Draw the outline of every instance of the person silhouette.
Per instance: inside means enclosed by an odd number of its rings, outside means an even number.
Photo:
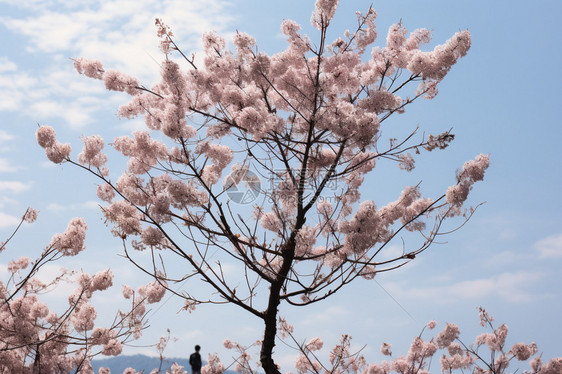
[[[191,366],[192,372],[192,374],[200,374],[201,372],[201,365],[202,367],[201,357],[199,352],[201,347],[197,344],[195,347],[195,352],[190,355],[189,362]]]

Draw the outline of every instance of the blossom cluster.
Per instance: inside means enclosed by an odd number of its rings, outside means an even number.
[[[93,274],[72,272],[61,269],[53,280],[47,281],[38,275],[43,266],[64,256],[74,256],[85,248],[84,244],[86,225],[82,217],[71,220],[65,232],[54,236],[51,242],[38,258],[32,259],[25,257],[9,261],[7,266],[10,275],[7,280],[0,279],[0,371],[17,373],[46,372],[68,373],[76,371],[82,373],[93,373],[90,361],[96,354],[117,355],[122,352],[123,343],[129,340],[132,332],[129,321],[134,314],[141,320],[144,316],[144,312],[140,313],[136,311],[122,312],[118,311],[116,321],[108,327],[96,326],[97,311],[92,301],[93,294],[108,290],[113,284],[113,273],[108,269]],[[59,286],[63,282],[76,285],[74,291],[68,295],[67,303],[60,302],[55,305],[47,305],[42,300],[43,294]],[[33,222],[37,216],[37,211],[30,207],[23,216],[21,221]],[[3,256],[10,251],[2,251]],[[154,294],[153,290],[147,298]],[[18,227],[12,236],[18,232]]]
[[[331,366],[319,361],[317,351],[323,348],[322,341],[318,338],[314,338],[307,343],[298,347],[301,353],[294,363],[297,373],[302,374],[312,372],[342,372],[369,374],[430,374],[432,367],[433,359],[439,351],[443,352],[438,362],[443,373],[464,372],[468,371],[479,374],[490,373],[503,374],[508,373],[508,368],[519,365],[516,361],[524,362],[529,360],[530,369],[522,372],[528,374],[550,374],[559,373],[562,366],[562,357],[554,358],[547,362],[543,361],[540,355],[536,356],[538,352],[536,344],[515,343],[508,350],[505,344],[507,333],[507,327],[503,324],[495,330],[491,323],[484,326],[492,329],[492,333],[484,333],[476,337],[474,343],[468,345],[461,340],[459,327],[452,323],[447,323],[442,331],[428,340],[424,340],[421,334],[413,340],[407,354],[397,357],[393,356],[390,343],[383,343],[380,349],[382,354],[390,358],[386,361],[368,364],[365,358],[359,353],[350,352],[350,343],[351,337],[344,335],[339,344],[332,349],[329,356]],[[435,328],[437,322],[431,321],[426,325],[430,329]],[[489,352],[481,352],[484,346]]]
[[[421,152],[445,148],[454,138],[449,132],[416,139],[417,129],[402,139],[382,140],[388,118],[401,113],[418,98],[433,99],[438,93],[438,85],[452,68],[468,51],[472,42],[469,31],[459,31],[442,44],[427,48],[432,32],[423,28],[409,32],[401,22],[390,26],[383,46],[376,47],[376,12],[371,8],[357,15],[358,27],[329,42],[328,31],[340,1],[336,0],[316,0],[311,22],[320,37],[316,42],[302,32],[301,26],[292,20],[284,20],[280,28],[287,41],[287,49],[270,55],[258,49],[256,40],[244,32],[235,32],[232,52],[224,38],[213,31],[202,36],[203,54],[197,59],[180,51],[171,29],[158,18],[155,23],[164,56],[160,71],[160,81],[148,87],[126,73],[105,69],[100,61],[79,58],[73,61],[79,74],[103,81],[107,89],[130,94],[130,101],[118,109],[119,118],[143,117],[146,129],[115,138],[111,145],[129,161],[120,176],[110,177],[102,138],[97,135],[83,137],[84,147],[74,163],[70,157],[70,145],[57,142],[53,128],[43,125],[37,132],[37,140],[54,163],[68,161],[88,169],[101,180],[96,195],[106,203],[102,211],[114,234],[137,251],[161,251],[162,263],[142,268],[158,280],[136,291],[125,289],[124,296],[133,298],[138,312],[148,303],[161,299],[169,282],[195,275],[202,276],[220,299],[198,299],[187,293],[185,310],[191,310],[200,302],[231,302],[270,322],[277,321],[277,304],[306,305],[328,297],[358,276],[371,280],[378,271],[394,269],[413,259],[433,242],[445,220],[459,215],[475,182],[482,180],[490,160],[486,154],[467,162],[457,176],[457,183],[440,196],[424,197],[420,186],[406,186],[396,200],[387,203],[363,198],[365,178],[382,162],[394,162],[401,170],[412,171]],[[402,229],[419,234],[419,246],[382,263],[375,257]],[[80,252],[82,224],[77,221],[65,233],[53,238],[52,246],[67,256]],[[216,248],[239,268],[247,287],[238,287],[239,280],[212,265],[207,248]],[[189,273],[165,276],[167,255],[185,260]],[[228,198],[232,193],[252,195],[252,217]],[[259,284],[271,284],[267,311],[257,310]],[[450,346],[455,337],[453,329],[439,338],[438,346]],[[298,370],[320,370],[317,362],[303,358]],[[269,175],[277,183],[268,190],[255,180]],[[358,358],[345,360],[345,368],[356,372],[362,362]],[[334,357],[350,348],[346,337],[334,352]],[[176,50],[185,58],[183,66],[170,57]],[[216,360],[207,370],[211,373],[222,369]],[[281,335],[292,332],[282,321],[279,327]],[[428,353],[432,348],[419,342],[415,348]],[[138,331],[139,314],[134,313],[133,331]],[[264,361],[264,370],[274,371],[272,361]],[[311,352],[321,346],[317,340],[307,348]],[[250,181],[244,178],[251,170],[257,177]],[[456,365],[466,365],[464,355]],[[126,254],[135,263],[133,251]],[[268,342],[261,347],[272,347],[274,342]],[[87,306],[82,313],[92,315]],[[405,363],[396,364],[403,372]],[[425,225],[431,218],[435,225]]]

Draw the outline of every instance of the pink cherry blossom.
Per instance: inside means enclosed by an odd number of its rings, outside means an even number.
[[[447,323],[445,329],[437,335],[436,341],[439,347],[442,348],[446,347],[450,344],[456,339],[457,339],[460,333],[459,327],[451,323]]]
[[[146,298],[147,303],[155,303],[160,301],[166,292],[166,288],[158,281],[153,281],[147,285],[139,288],[138,291],[142,298]]]
[[[380,350],[383,355],[390,356],[392,355],[391,348],[391,344],[384,342],[386,343],[383,343],[380,349]]]
[[[224,365],[221,362],[217,354],[215,353],[213,354],[209,354],[208,358],[208,362],[207,365],[206,365],[201,368],[201,374],[223,374],[226,369]]]
[[[143,117],[148,130],[117,137],[109,144],[126,158],[128,164],[114,182],[109,177],[103,139],[96,135],[83,137],[84,147],[76,160],[101,180],[97,195],[108,204],[101,209],[114,235],[123,240],[127,257],[156,280],[134,291],[126,285],[122,294],[133,301],[133,310],[126,318],[134,338],[140,335],[147,304],[160,301],[169,287],[184,275],[167,275],[165,260],[170,255],[185,262],[186,276],[202,277],[214,292],[209,298],[183,293],[185,310],[191,311],[199,302],[232,303],[267,321],[260,360],[266,373],[277,371],[272,355],[276,341],[274,320],[281,338],[293,334],[293,328],[277,315],[283,304],[306,305],[325,299],[359,276],[371,280],[377,273],[400,267],[423,252],[437,236],[444,220],[459,215],[475,182],[482,180],[490,158],[483,154],[466,163],[457,176],[457,183],[438,195],[426,198],[420,186],[406,186],[396,200],[381,201],[374,195],[380,189],[364,189],[369,174],[384,161],[394,162],[401,170],[412,171],[421,152],[443,149],[454,139],[450,132],[426,136],[416,130],[400,139],[390,139],[380,129],[418,98],[435,98],[439,83],[471,46],[470,32],[462,30],[435,48],[421,47],[432,39],[428,28],[409,32],[401,21],[389,28],[385,45],[370,49],[376,40],[375,10],[357,14],[357,28],[328,40],[339,0],[316,0],[311,20],[315,35],[309,37],[295,21],[284,20],[280,29],[287,39],[287,49],[271,55],[259,50],[255,38],[241,32],[233,33],[233,52],[225,39],[213,31],[203,35],[204,54],[199,59],[178,49],[172,30],[159,19],[154,22],[163,54],[159,82],[146,86],[124,72],[104,68],[98,60],[75,59],[77,72],[103,81],[108,90],[128,92],[131,100],[117,110],[122,118]],[[473,362],[455,343],[459,329],[451,324],[432,341],[414,340],[407,355],[388,363],[370,367],[370,372],[397,370],[403,373],[414,365],[424,372],[427,361],[439,347],[450,351],[443,364],[462,369]],[[108,270],[93,276],[83,275],[79,280],[81,287],[68,297],[80,315],[87,314],[91,293],[104,290],[113,282]],[[270,287],[231,284],[219,264],[211,270],[206,246],[216,248],[237,263],[248,279]],[[350,337],[344,336],[329,356],[336,372],[367,370],[363,356],[350,354]],[[70,145],[58,143],[53,128],[40,127],[36,139],[54,163],[73,162]],[[84,249],[82,227],[76,224],[52,239],[51,247],[68,256]],[[423,244],[382,262],[378,253],[406,230],[419,235]],[[297,371],[325,369],[320,362],[305,355],[298,357]],[[121,353],[120,339],[104,336],[103,354]],[[249,199],[252,206],[240,207],[230,201],[234,186]],[[237,368],[250,372],[250,354],[238,344],[234,347],[241,350]],[[144,267],[137,251],[161,255],[163,260]],[[222,372],[225,366],[212,356],[203,372]],[[76,317],[71,322],[88,332],[91,326]],[[504,345],[499,329],[494,347]],[[317,342],[309,346],[308,352],[322,348]],[[250,169],[256,177],[247,180]],[[436,221],[429,229],[427,220]],[[256,305],[268,305],[263,311]]]
[[[432,321],[428,322],[426,326],[430,329],[434,329],[435,328],[437,324],[435,320],[430,320]]]
[[[30,261],[29,257],[21,257],[17,260],[13,260],[8,263],[8,270],[10,273],[14,273],[20,270],[26,269],[30,262]]]
[[[97,168],[101,168],[107,161],[107,156],[101,152],[104,146],[103,138],[98,135],[91,135],[93,136],[83,137],[84,147],[82,151],[78,156],[78,161],[83,164],[89,165]]]
[[[33,208],[29,207],[26,212],[23,218],[23,220],[29,223],[33,223],[37,219],[38,213],[38,211]]]
[[[312,351],[316,351],[321,350],[323,346],[323,342],[320,338],[316,337],[314,338],[313,338],[306,344],[306,348],[307,348]]]
[[[84,243],[87,226],[83,218],[74,218],[69,223],[66,230],[63,234],[56,234],[51,240],[51,246],[63,254],[69,256],[74,256],[86,248]]]
[[[93,276],[92,281],[92,286],[93,290],[104,290],[112,286],[113,284],[113,275],[109,268],[107,270],[100,272],[97,273]]]
[[[105,184],[99,185],[97,188],[97,195],[102,201],[109,202],[115,197],[115,193],[114,188],[110,185],[106,183]]]
[[[318,29],[322,29],[323,27],[327,27],[334,15],[338,5],[339,0],[316,0],[314,13],[313,14],[311,20],[312,25]]]
[[[103,75],[104,71],[103,66],[101,62],[97,60],[92,60],[84,58],[78,58],[74,60],[74,66],[79,74],[83,74],[88,77],[96,79],[103,79]]]

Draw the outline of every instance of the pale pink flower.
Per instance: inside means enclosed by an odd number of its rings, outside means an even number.
[[[213,354],[209,354],[208,359],[208,364],[202,367],[201,370],[201,374],[220,374],[224,373],[225,369],[224,365],[220,362],[219,356],[215,353]]]
[[[417,29],[410,33],[410,35],[404,44],[404,48],[407,50],[411,50],[418,49],[421,43],[429,43],[431,40],[431,31],[425,28]]]
[[[359,30],[359,32],[355,34],[355,39],[358,50],[358,52],[362,54],[368,46],[376,40],[377,36],[375,21],[377,14],[373,8],[369,8],[367,14],[363,16],[360,12],[356,12],[359,24],[363,22],[365,26]]]
[[[78,278],[78,283],[83,291],[87,291],[91,289],[90,288],[92,283],[92,276],[87,273],[81,273],[79,277]]]
[[[480,321],[480,325],[483,326],[485,326],[491,322],[494,321],[494,318],[486,312],[486,310],[480,306],[481,307],[478,307]]]
[[[284,35],[289,36],[293,36],[297,34],[301,29],[301,26],[296,23],[295,21],[291,20],[284,20],[281,25],[281,30]]]
[[[298,373],[302,374],[309,373],[309,372],[316,373],[320,372],[321,366],[321,364],[316,360],[310,361],[313,359],[308,357],[303,354],[300,354],[296,361],[294,365],[297,370]]]
[[[507,326],[504,324],[499,327],[491,334],[486,334],[486,338],[485,343],[491,351],[501,351],[505,343],[505,340],[507,336],[508,330]]]
[[[363,374],[386,374],[387,372],[381,365],[374,363],[372,364],[370,364]]]
[[[278,327],[280,334],[282,338],[286,338],[287,337],[293,333],[294,329],[293,325],[289,324],[285,319],[285,318],[280,317],[278,321]]]
[[[463,350],[461,346],[459,344],[452,342],[454,343],[450,343],[447,348],[449,355],[453,356],[456,355],[462,355]]]
[[[38,211],[31,207],[29,207],[24,215],[23,220],[29,223],[33,223],[37,218],[38,214]]]
[[[152,226],[147,226],[149,227],[144,228],[142,232],[141,236],[143,243],[147,245],[152,247],[156,247],[161,246],[165,242],[165,238],[161,230],[157,228]]]
[[[316,351],[321,350],[323,346],[323,342],[320,338],[316,337],[314,338],[313,338],[306,344],[306,348],[307,348],[311,351]]]
[[[121,91],[125,91],[131,95],[135,95],[140,94],[141,91],[137,89],[140,85],[137,79],[124,73],[113,70],[104,71],[103,78],[105,85],[108,90]]]
[[[97,315],[95,308],[91,304],[87,303],[83,303],[77,307],[77,312],[73,314],[72,318],[72,322],[76,330],[81,332],[91,330],[94,328],[94,321]]]
[[[223,342],[223,346],[227,349],[232,349],[236,347],[237,345],[238,344],[234,343],[228,339],[225,339]]]
[[[189,313],[195,311],[198,304],[199,303],[193,300],[185,300],[183,308],[181,309],[186,311]]]
[[[448,132],[444,132],[436,136],[430,134],[426,142],[427,143],[424,147],[426,150],[431,151],[435,149],[445,149],[454,138],[454,135]]]
[[[174,362],[170,369],[166,371],[166,374],[187,374],[187,371],[182,369],[184,367]]]
[[[368,266],[364,266],[359,273],[359,275],[365,279],[369,280],[374,279],[377,273],[376,266],[372,265],[366,265]]]
[[[69,223],[66,230],[63,234],[57,234],[52,237],[50,246],[56,249],[64,255],[69,256],[74,256],[86,248],[84,243],[87,226],[83,218],[74,218]]]
[[[122,293],[123,295],[126,299],[130,299],[133,296],[134,292],[133,288],[127,285],[123,285]]]
[[[400,169],[408,171],[412,171],[415,167],[415,161],[412,155],[408,153],[406,154],[401,154],[397,156],[399,160],[399,164],[398,165]]]
[[[111,185],[106,183],[102,185],[98,185],[97,190],[97,196],[102,200],[106,202],[111,202],[111,201],[115,196],[115,192],[112,186]]]
[[[455,340],[459,336],[460,332],[459,328],[455,324],[447,323],[445,329],[437,335],[436,339],[437,345],[438,343],[439,348],[445,348]]]
[[[411,363],[403,357],[400,357],[391,363],[392,369],[397,372],[400,373],[408,373],[409,370],[411,366]]]
[[[463,165],[463,169],[457,175],[458,184],[447,189],[446,196],[446,202],[455,206],[461,206],[466,199],[470,190],[475,182],[483,179],[485,171],[489,166],[489,155],[479,154],[474,161],[468,161]]]
[[[383,342],[383,343],[381,346],[380,350],[383,355],[390,356],[392,355],[391,348],[391,344],[389,343]]]
[[[140,221],[142,216],[135,207],[125,200],[114,202],[107,207],[103,208],[103,212],[107,220],[116,224],[116,227],[113,231],[115,236],[119,236],[135,234],[139,234],[142,229]]]
[[[384,90],[376,90],[370,91],[367,97],[359,101],[359,106],[364,109],[377,114],[390,110],[394,110],[398,108],[402,103],[402,99],[400,97],[393,94],[383,89]]]
[[[233,42],[237,49],[239,55],[243,55],[251,53],[253,47],[255,46],[256,42],[255,38],[243,32],[236,32]]]
[[[166,283],[162,281],[156,281],[156,280],[144,286],[139,287],[138,291],[141,296],[146,299],[149,304],[159,302],[165,294],[166,288],[160,283]]]
[[[101,61],[82,58],[74,59],[74,66],[78,73],[94,79],[102,79],[104,71]]]
[[[49,126],[40,126],[36,133],[36,136],[38,143],[41,147],[45,148],[46,154],[49,160],[55,163],[62,163],[66,159],[67,159],[71,151],[71,147],[69,143],[63,144],[59,143],[56,139],[56,135],[54,129]]]
[[[39,145],[43,148],[49,148],[53,146],[56,142],[56,134],[54,129],[50,126],[40,126],[36,133],[36,137]]]
[[[92,339],[94,343],[92,344],[106,345],[113,337],[114,339],[114,332],[108,329],[103,327],[99,327],[99,328],[94,329],[91,334],[91,339]]]
[[[472,356],[468,355],[462,355],[456,354],[452,356],[447,356],[443,355],[440,359],[440,361],[443,372],[450,372],[457,369],[469,369],[473,364],[475,360]]]
[[[262,213],[259,219],[262,226],[264,228],[271,231],[276,232],[282,231],[281,230],[283,226],[283,223],[279,217],[275,212]]]
[[[532,355],[536,354],[537,350],[536,344],[534,343],[533,343],[529,345],[522,343],[515,343],[511,348],[509,352],[513,354],[517,359],[521,361],[525,361],[529,359]]]
[[[387,42],[387,47],[398,50],[402,48],[403,45],[406,41],[405,35],[407,34],[407,30],[403,27],[401,21],[400,23],[391,25],[388,31],[386,42]]]
[[[68,143],[62,144],[57,142],[51,147],[46,149],[46,153],[47,157],[50,161],[54,163],[59,164],[66,160],[69,156],[71,151],[71,145]]]
[[[316,228],[309,226],[304,226],[297,232],[296,238],[295,255],[299,257],[305,256],[311,252],[313,246],[316,242]]]
[[[44,318],[48,316],[50,311],[47,305],[38,301],[36,301],[31,307],[31,309],[30,316],[35,319]]]
[[[122,353],[122,344],[116,339],[111,339],[108,343],[104,345],[101,353],[104,355],[111,356],[116,356]]]
[[[28,266],[30,261],[29,257],[21,257],[17,260],[13,260],[8,263],[8,271],[13,274],[14,273],[20,270],[24,269]]]
[[[157,28],[157,36],[161,39],[160,44],[160,48],[166,55],[170,53],[171,37],[175,36],[174,35],[170,27],[164,23],[163,23],[161,19],[157,18],[155,20],[155,24]]]
[[[416,90],[416,95],[422,95],[423,98],[428,100],[432,99],[436,97],[439,91],[437,87],[438,81],[421,81]]]
[[[313,13],[311,18],[311,22],[313,26],[320,30],[324,27],[327,27],[333,17],[338,6],[339,0],[316,0],[315,9]]]
[[[435,320],[430,320],[432,321],[428,322],[426,326],[429,328],[427,329],[431,329],[431,330],[435,328],[437,324]]]
[[[104,271],[101,271],[95,274],[92,279],[92,288],[94,291],[97,290],[104,290],[112,286],[113,276],[112,272],[108,269]]]
[[[558,358],[553,358],[548,362],[546,364],[542,365],[542,369],[541,374],[558,374],[562,372],[562,357],[556,357]]]
[[[89,165],[97,168],[101,168],[107,161],[107,157],[102,151],[104,146],[104,142],[102,137],[98,135],[93,135],[83,138],[84,146],[83,150],[78,156],[78,161],[83,164]]]

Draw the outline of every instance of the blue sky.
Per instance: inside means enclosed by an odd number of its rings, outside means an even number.
[[[430,134],[452,128],[457,138],[448,150],[421,158],[412,174],[381,166],[368,181],[363,196],[382,204],[394,198],[405,185],[421,182],[424,193],[435,195],[453,183],[455,170],[479,153],[490,153],[492,162],[484,181],[476,185],[470,198],[472,205],[484,202],[469,223],[401,270],[377,276],[377,282],[360,281],[332,299],[305,309],[281,308],[281,312],[294,326],[299,341],[319,336],[331,347],[342,333],[351,334],[357,347],[367,346],[363,352],[370,360],[380,360],[378,349],[383,341],[392,342],[396,353],[405,353],[410,342],[429,320],[458,323],[467,342],[480,333],[476,308],[481,305],[510,329],[510,342],[535,341],[546,358],[561,355],[562,324],[558,321],[562,311],[562,200],[560,192],[562,163],[558,145],[562,136],[561,76],[556,69],[562,65],[559,23],[562,5],[559,1],[464,1],[384,1],[372,3],[378,14],[378,45],[383,45],[388,27],[400,19],[409,31],[423,26],[433,30],[433,45],[444,42],[457,30],[470,29],[472,36],[472,48],[440,85],[440,93],[435,100],[418,102],[386,125],[386,134],[412,129],[418,124]],[[142,119],[127,121],[115,118],[117,107],[128,100],[126,95],[106,92],[100,83],[77,75],[70,59],[81,56],[103,60],[105,66],[126,71],[149,85],[157,79],[161,57],[153,23],[158,16],[171,26],[183,51],[200,51],[200,34],[211,29],[228,38],[236,29],[254,35],[261,50],[274,54],[286,46],[278,25],[286,18],[299,22],[314,41],[317,36],[309,23],[314,1],[288,0],[280,2],[249,0],[173,1],[139,0],[93,1],[37,0],[20,1],[0,0],[0,237],[7,237],[28,205],[41,211],[37,223],[25,226],[18,237],[0,257],[0,273],[5,274],[6,264],[13,257],[38,254],[55,232],[62,232],[72,217],[83,216],[88,221],[87,250],[63,265],[92,272],[111,267],[117,276],[115,290],[98,299],[99,303],[115,302],[122,283],[138,285],[149,281],[120,258],[121,244],[111,237],[101,218],[95,195],[95,180],[72,167],[50,165],[33,137],[39,123],[54,126],[61,141],[72,143],[77,154],[81,135],[100,134],[108,141],[142,126]],[[227,363],[230,356],[221,346],[225,338],[248,344],[262,337],[260,322],[231,307],[203,307],[191,314],[178,313],[182,303],[172,299],[152,309],[149,329],[138,346],[154,343],[169,327],[177,340],[166,352],[172,356],[187,356],[194,344],[201,343],[204,353],[218,351]],[[355,24],[355,10],[365,11],[372,2],[342,0],[331,29],[333,39]],[[288,364],[296,353],[280,345],[278,361]],[[62,289],[45,296],[53,303],[60,299],[68,289]],[[149,348],[129,347],[126,352],[155,352]],[[183,287],[201,287],[196,280],[190,280]]]

